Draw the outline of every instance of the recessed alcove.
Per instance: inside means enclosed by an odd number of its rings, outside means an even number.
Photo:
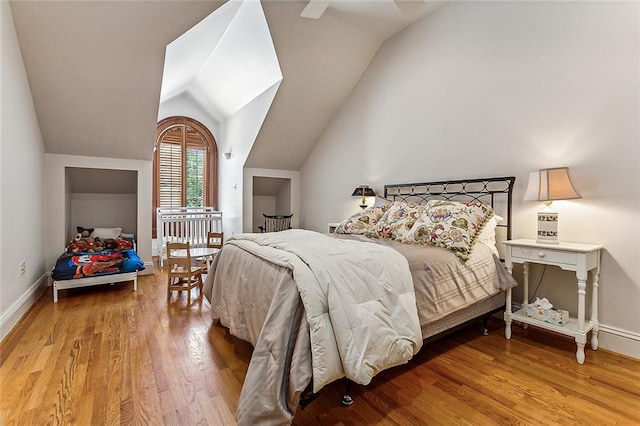
[[[258,232],[258,226],[263,225],[264,221],[263,213],[268,215],[281,214],[283,215],[292,213],[291,198],[291,178],[286,178],[264,177],[253,176],[253,219],[252,232]]]
[[[122,227],[124,232],[136,234],[138,230],[137,219],[138,189],[138,171],[132,170],[121,170],[73,167],[65,167],[66,207],[65,221],[66,235],[70,236],[74,234],[77,226],[90,227]]]

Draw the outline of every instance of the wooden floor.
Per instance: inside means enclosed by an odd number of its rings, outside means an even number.
[[[233,425],[235,409],[252,348],[231,337],[223,327],[212,324],[208,304],[195,304],[187,309],[185,295],[167,300],[164,274],[140,276],[138,290],[133,293],[131,283],[60,292],[60,301],[54,305],[50,289],[0,345],[0,425],[61,424]],[[539,330],[515,326],[512,341],[503,338],[503,324],[495,319],[489,336],[480,336],[475,328],[467,328],[428,345],[407,365],[380,373],[368,387],[356,386],[351,390],[356,402],[350,408],[339,405],[344,383],[329,384],[312,404],[296,413],[294,425],[360,425],[364,424],[405,425],[477,425],[500,424],[535,425],[640,425],[640,362],[602,350],[587,350],[585,365],[576,364],[572,340]]]

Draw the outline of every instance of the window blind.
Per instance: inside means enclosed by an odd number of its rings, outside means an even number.
[[[183,125],[177,125],[163,135],[159,146],[160,150],[159,157],[159,207],[178,207],[182,206],[197,207],[206,206],[207,181],[206,177],[207,143],[199,133],[189,126]]]

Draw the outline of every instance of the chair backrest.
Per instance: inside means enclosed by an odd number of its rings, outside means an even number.
[[[289,229],[291,229],[291,219],[294,214],[284,215],[269,215],[262,213],[265,219],[264,232],[277,232]]]
[[[191,269],[191,264],[190,245],[188,242],[184,243],[180,242],[166,242],[167,256],[167,262],[169,269],[169,273],[182,272],[189,272]],[[183,255],[177,257],[174,253],[179,250],[183,251]]]
[[[223,233],[213,232],[208,232],[207,235],[207,247],[210,248],[222,248],[224,241],[224,235]]]

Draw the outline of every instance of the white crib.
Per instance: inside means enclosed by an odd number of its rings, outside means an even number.
[[[189,242],[191,247],[195,248],[200,247],[206,247],[207,243],[207,232],[222,232],[222,212],[217,211],[210,207],[200,207],[196,208],[186,207],[175,207],[171,208],[157,208],[157,241],[158,257],[160,266],[164,266],[164,261],[167,257],[166,252],[166,242]]]

